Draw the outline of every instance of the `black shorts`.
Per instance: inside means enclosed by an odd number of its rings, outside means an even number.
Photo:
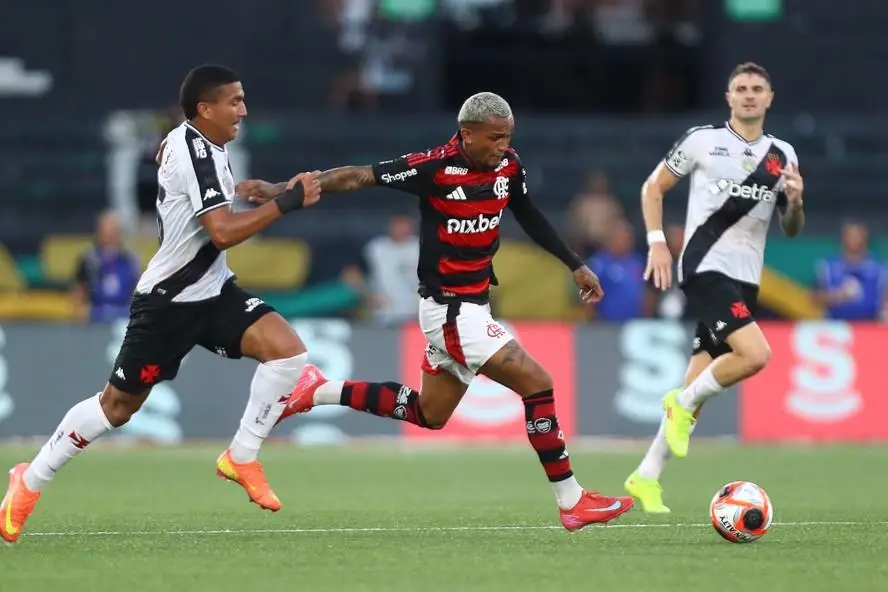
[[[240,288],[232,279],[224,285],[218,297],[194,303],[176,303],[151,295],[137,294],[133,300],[127,330],[109,379],[110,384],[124,392],[138,394],[157,383],[175,378],[183,358],[197,345],[224,357],[241,358],[240,341],[246,330],[260,318],[275,309]]]
[[[698,320],[693,345],[693,355],[706,351],[713,359],[733,350],[723,340],[733,332],[755,321],[753,314],[757,308],[758,286],[736,280],[717,272],[704,272],[694,276],[682,284],[681,288],[685,295],[690,312]]]

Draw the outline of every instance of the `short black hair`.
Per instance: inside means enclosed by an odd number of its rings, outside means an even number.
[[[728,79],[728,88],[736,76],[743,74],[752,74],[759,75],[767,81],[769,86],[773,87],[770,75],[764,67],[754,62],[745,62],[737,65],[732,71]]]
[[[231,69],[225,66],[213,64],[205,64],[194,68],[187,74],[182,83],[180,90],[180,105],[186,118],[190,120],[196,118],[198,102],[209,100],[218,87],[241,81],[240,77]]]

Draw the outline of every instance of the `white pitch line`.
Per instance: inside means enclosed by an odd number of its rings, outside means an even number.
[[[25,537],[81,537],[146,536],[180,536],[225,535],[278,534],[390,533],[461,532],[492,531],[526,531],[561,530],[563,527],[552,525],[504,525],[500,526],[410,527],[301,528],[285,529],[228,529],[206,530],[156,531],[94,531],[72,532],[41,532],[25,533]],[[816,526],[882,526],[888,525],[885,521],[867,522],[841,521],[803,521],[774,523],[775,527]],[[620,524],[608,525],[600,528],[607,529],[685,528],[698,528],[711,527],[711,523],[649,523],[647,524]]]

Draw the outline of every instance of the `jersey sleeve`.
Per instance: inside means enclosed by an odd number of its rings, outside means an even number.
[[[430,192],[434,182],[434,176],[440,159],[434,150],[429,152],[412,153],[390,160],[380,162],[372,166],[373,174],[377,185],[394,189],[422,197],[426,197]]]
[[[693,171],[701,159],[703,134],[700,131],[709,127],[694,127],[687,130],[682,137],[677,140],[664,159],[665,166],[677,177],[681,178]]]
[[[212,152],[213,148],[207,141],[189,130],[185,135],[184,143],[178,142],[176,146],[175,164],[183,189],[187,194],[197,217],[218,208],[229,205],[223,190]]]

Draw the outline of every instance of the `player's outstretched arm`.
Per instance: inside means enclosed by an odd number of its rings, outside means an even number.
[[[318,172],[321,192],[332,193],[353,191],[378,185],[371,166],[345,166]],[[286,189],[287,182],[275,183],[255,179],[242,181],[236,185],[236,192],[238,196],[256,204],[263,204],[281,195]]]
[[[320,186],[322,192],[347,192],[372,187],[377,185],[375,177],[371,166],[346,166],[323,171],[319,177]]]
[[[210,210],[199,216],[199,220],[207,231],[216,247],[222,250],[230,248],[248,239],[266,228],[289,212],[316,204],[320,197],[320,186],[316,173],[299,174],[284,185],[284,191],[254,210],[234,212],[228,207],[220,207]]]

